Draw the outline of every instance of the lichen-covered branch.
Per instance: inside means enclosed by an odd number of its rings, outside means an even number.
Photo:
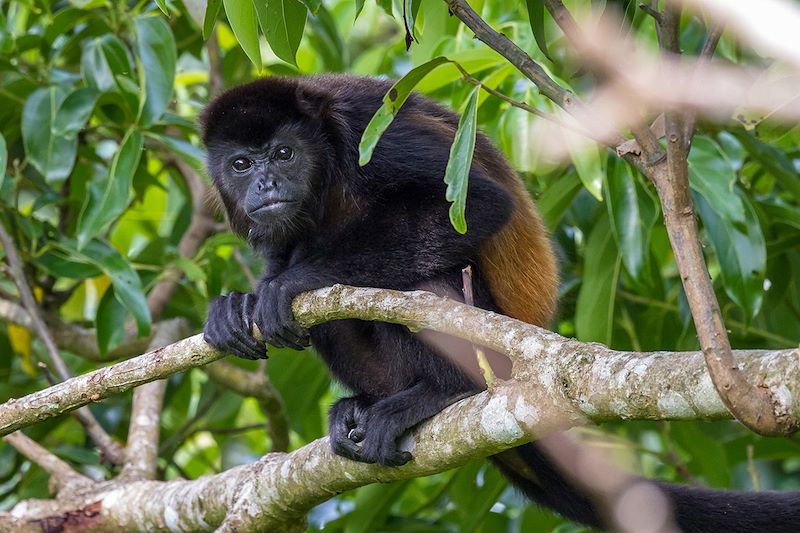
[[[402,323],[414,330],[431,329],[448,333],[508,354],[514,361],[513,379],[499,383],[491,393],[485,392],[455,404],[421,426],[403,445],[412,451],[416,459],[402,468],[389,468],[353,462],[333,455],[325,438],[289,454],[271,453],[256,463],[193,481],[159,481],[107,482],[71,492],[71,496],[52,505],[19,507],[13,516],[24,525],[57,512],[66,514],[91,505],[91,531],[180,529],[193,530],[211,529],[225,523],[223,530],[302,530],[302,517],[310,507],[338,493],[369,483],[414,477],[442,471],[553,432],[591,420],[729,418],[728,412],[716,393],[700,352],[618,352],[598,344],[577,342],[508,317],[474,308],[427,293],[336,286],[300,295],[294,303],[295,316],[306,326],[346,317]],[[23,426],[7,421],[17,417],[29,423],[59,412],[58,402],[73,407],[179,371],[216,360],[222,356],[196,336],[85,376],[77,377],[20,400],[0,405],[0,428]],[[800,412],[800,359],[796,350],[770,351],[735,351],[737,364],[753,383],[771,391],[777,416],[796,417]],[[0,515],[0,524],[11,517]]]
[[[626,418],[667,419],[722,418],[729,416],[706,372],[702,354],[695,352],[630,353],[613,351],[601,345],[577,342],[498,314],[487,312],[422,292],[405,293],[396,291],[335,286],[302,295],[295,300],[295,316],[306,326],[333,319],[350,317],[408,324],[413,330],[432,329],[455,335],[509,354],[514,360],[514,379],[500,383],[495,390],[461,401],[426,423],[407,444],[416,458],[411,464],[397,470],[356,463],[332,455],[323,439],[290,454],[269,454],[258,463],[195,481],[111,483],[73,492],[68,501],[59,502],[58,512],[70,512],[92,505],[91,530],[205,529],[225,523],[223,530],[291,530],[302,527],[302,515],[313,505],[337,493],[377,480],[386,481],[438,472],[477,457],[493,454],[531,439],[592,419],[598,421]],[[183,369],[213,361],[222,356],[195,336],[157,351],[57,385],[23,399],[0,406],[0,422],[15,417],[33,422],[39,414],[50,415],[59,411],[59,404],[74,406]],[[800,359],[795,351],[738,351],[737,362],[749,379],[772,392],[777,412],[788,417],[800,413]],[[32,519],[54,512],[52,506],[39,506],[21,514]]]

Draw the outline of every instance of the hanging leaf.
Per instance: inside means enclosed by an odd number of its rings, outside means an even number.
[[[151,319],[144,292],[139,277],[130,264],[121,254],[107,243],[96,238],[79,249],[75,241],[67,239],[62,239],[57,241],[52,241],[53,246],[67,254],[72,261],[84,263],[98,268],[111,279],[115,296],[133,316],[140,336],[145,336],[150,334]]]
[[[575,321],[576,335],[579,340],[598,342],[608,345],[612,341],[613,321],[617,281],[619,276],[620,260],[611,229],[609,218],[604,211],[588,236],[585,253],[584,276],[578,296],[576,306]]]
[[[242,0],[223,0],[226,15],[234,35],[245,53],[250,60],[259,72],[262,68],[262,62],[258,36],[258,20],[256,10],[252,1]]]
[[[64,181],[72,171],[77,153],[77,140],[75,136],[70,137],[55,135],[53,131],[57,113],[60,106],[66,97],[66,91],[57,87],[38,89],[29,96],[24,106],[22,116],[22,136],[27,159],[44,177],[49,183],[56,184]]]
[[[139,131],[132,129],[126,133],[119,148],[114,157],[106,179],[101,181],[90,184],[87,198],[79,217],[77,230],[78,246],[82,248],[98,235],[125,210],[129,202],[132,179],[139,162],[143,145],[143,136]]]
[[[741,225],[735,224],[721,216],[705,197],[698,194],[694,194],[694,200],[720,264],[723,285],[726,293],[735,303],[743,309],[748,321],[752,320],[760,310],[764,294],[764,281],[766,270],[766,245],[759,221],[754,209],[747,198],[743,193],[736,191],[744,210],[745,222]]]
[[[612,222],[611,228],[621,253],[623,263],[628,273],[636,280],[644,282],[650,271],[648,264],[650,255],[649,246],[650,233],[657,220],[658,212],[654,199],[641,187],[630,166],[615,157],[610,157],[608,161],[607,180],[604,191],[608,212]]]
[[[141,120],[143,125],[150,125],[159,119],[166,110],[172,97],[176,69],[177,55],[176,44],[171,29],[165,20],[161,17],[142,16],[135,18],[135,23],[137,39],[137,49],[142,67],[140,73],[144,80],[145,93],[143,105],[141,111]]]
[[[81,58],[81,73],[87,85],[103,92],[119,89],[117,76],[129,77],[133,76],[133,66],[130,60],[125,44],[116,36],[112,34],[107,34],[90,41],[85,45]]]
[[[729,221],[739,224],[745,224],[745,210],[741,200],[734,190],[734,185],[736,181],[736,172],[724,152],[714,140],[704,136],[697,136],[693,141],[688,160],[689,181],[691,188],[701,194],[715,211],[722,217]]]
[[[359,164],[363,166],[369,163],[373,152],[383,132],[387,129],[418,82],[434,69],[443,64],[451,62],[446,57],[437,57],[411,70],[394,84],[383,98],[383,104],[375,113],[363,133],[359,146]]]
[[[222,4],[222,0],[208,0],[208,1],[203,21],[202,31],[203,39],[206,40],[210,37],[217,19]]]
[[[253,0],[261,28],[273,52],[282,60],[296,66],[296,54],[303,34],[308,9],[298,0]]]
[[[458,126],[450,152],[445,174],[444,180],[447,185],[446,199],[452,203],[449,213],[451,223],[456,230],[462,234],[466,233],[467,227],[465,216],[466,201],[469,177],[477,133],[477,101],[480,88],[476,86],[472,90],[468,98],[464,112],[460,118]]]
[[[95,323],[96,335],[100,355],[106,355],[116,347],[120,345],[124,338],[125,325],[125,321],[127,314],[126,309],[120,300],[115,297],[113,285],[106,290],[99,304],[96,312]]]
[[[553,61],[548,49],[544,26],[545,16],[545,9],[543,0],[526,0],[527,9],[529,17],[530,24],[534,38],[539,48],[548,60]]]

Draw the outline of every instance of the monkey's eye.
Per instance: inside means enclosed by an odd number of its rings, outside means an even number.
[[[233,169],[237,172],[244,172],[251,168],[253,163],[250,159],[244,158],[239,158],[234,160],[232,164]]]
[[[275,150],[273,157],[277,160],[285,161],[289,160],[293,157],[294,153],[292,149],[288,146],[282,146]]]

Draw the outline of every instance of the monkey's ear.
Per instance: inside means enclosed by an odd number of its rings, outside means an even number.
[[[328,117],[331,114],[332,100],[328,95],[303,87],[297,89],[297,105],[299,110],[304,114],[312,118],[319,119]]]

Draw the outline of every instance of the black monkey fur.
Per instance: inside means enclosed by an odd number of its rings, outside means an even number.
[[[369,165],[358,166],[358,144],[361,135],[391,83],[375,79],[331,75],[293,78],[266,78],[232,89],[211,102],[201,118],[209,169],[234,229],[267,258],[267,269],[253,294],[233,294],[213,300],[204,332],[208,343],[244,358],[266,358],[266,346],[252,338],[249,325],[254,322],[271,345],[299,348],[311,342],[337,378],[356,394],[337,402],[330,411],[330,437],[335,453],[357,460],[398,466],[412,459],[410,454],[397,448],[398,437],[453,402],[482,388],[468,372],[399,325],[338,319],[305,331],[292,320],[291,301],[301,292],[339,283],[406,290],[422,287],[444,295],[461,294],[461,268],[473,265],[475,305],[543,325],[551,316],[557,286],[549,246],[536,214],[518,200],[519,188],[501,155],[479,134],[469,185],[466,213],[468,232],[461,236],[450,226],[443,177],[457,116],[421,96],[412,95],[379,142]],[[800,493],[753,493],[713,490],[657,483],[672,503],[678,525],[685,531],[712,532],[800,531]],[[529,497],[567,517],[597,527],[605,523],[595,506],[545,459],[535,444],[528,444],[492,458],[504,474]],[[517,272],[497,273],[497,261],[482,261],[491,245],[500,253],[537,267],[527,278]],[[519,302],[539,314],[512,313],[514,290],[503,289],[520,277],[533,297]],[[514,231],[531,220],[527,234],[515,240],[497,238]],[[512,466],[522,460],[534,475],[525,475]]]

